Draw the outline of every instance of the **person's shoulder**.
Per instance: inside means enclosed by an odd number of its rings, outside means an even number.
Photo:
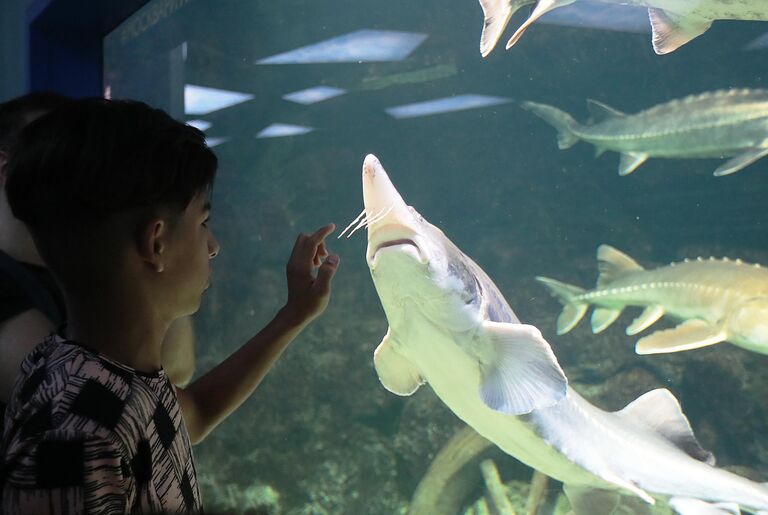
[[[45,421],[42,425],[35,425],[36,432],[57,428],[63,430],[69,427],[86,429],[94,434],[107,434],[117,426],[129,396],[134,375],[128,369],[122,368],[103,359],[95,352],[54,335],[48,338],[31,352],[23,361],[21,377],[16,385],[7,418],[22,424],[29,424],[30,420]]]

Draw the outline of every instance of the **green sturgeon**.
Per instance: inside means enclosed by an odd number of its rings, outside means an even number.
[[[522,106],[553,126],[558,132],[558,147],[565,150],[581,140],[595,145],[597,157],[607,150],[621,152],[619,175],[626,175],[634,171],[650,157],[681,158],[731,158],[715,170],[714,175],[721,176],[737,172],[768,154],[768,90],[756,89],[740,89],[710,92],[674,100],[634,114],[626,114],[594,100],[587,100],[593,121],[590,125],[579,124],[568,114],[552,106],[531,102],[523,102]]]
[[[764,0],[597,0],[602,3],[641,7],[647,7],[652,30],[652,40],[654,51],[658,54],[666,54],[671,52],[707,31],[715,20],[739,20],[768,21],[768,3]],[[581,1],[576,0],[479,0],[484,13],[484,25],[481,37],[480,53],[485,57],[493,50],[513,14],[522,7],[531,4],[536,4],[529,17],[516,31],[506,44],[507,49],[511,48],[522,36],[526,29],[547,12]]]
[[[565,305],[557,321],[557,334],[568,333],[581,319],[590,305],[595,306],[591,319],[593,333],[599,333],[612,324],[627,306],[638,306],[646,308],[626,329],[626,334],[633,335],[640,333],[665,315],[683,322],[674,328],[658,331],[639,339],[635,349],[638,354],[667,353],[694,349],[727,341],[742,348],[768,355],[768,270],[758,264],[748,264],[738,260],[712,258],[689,260],[650,270],[645,269],[627,255],[608,245],[601,245],[597,252],[599,275],[596,289],[587,290],[544,277],[536,277]]]
[[[550,346],[536,327],[521,323],[490,277],[439,230],[404,202],[375,155],[366,156],[363,166],[363,196],[365,208],[356,229],[368,225],[366,261],[390,327],[374,353],[374,365],[382,385],[396,395],[409,396],[425,382],[458,417],[507,453],[531,467],[564,483],[564,490],[576,515],[667,514],[670,507],[682,515],[737,514],[740,506],[757,510],[768,510],[768,487],[715,467],[713,456],[699,445],[676,398],[666,389],[649,391],[618,412],[607,412],[589,403],[571,388]]]

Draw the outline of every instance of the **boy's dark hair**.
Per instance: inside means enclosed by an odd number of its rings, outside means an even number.
[[[164,112],[140,102],[109,100],[95,98],[72,101],[32,122],[24,129],[11,153],[6,191],[13,214],[27,225],[43,258],[63,285],[89,270],[98,273],[98,264],[104,264],[104,274],[122,254],[144,223],[161,214],[170,215],[171,221],[185,209],[196,195],[204,193],[212,187],[217,166],[216,155],[207,147],[203,134],[195,128],[175,120]]]
[[[34,118],[48,112],[65,104],[69,99],[65,96],[50,92],[36,92],[19,97],[0,104],[0,152],[8,152],[15,142],[23,128]]]

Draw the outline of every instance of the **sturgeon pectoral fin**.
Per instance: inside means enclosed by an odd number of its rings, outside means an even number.
[[[483,401],[489,408],[511,415],[519,415],[554,405],[565,397],[567,388],[567,380],[550,347],[537,328],[529,325],[500,323],[487,321],[482,326],[483,334],[492,346],[494,357],[491,362],[480,362],[481,378],[480,395]]]
[[[669,390],[661,388],[643,394],[615,414],[633,425],[641,425],[660,435],[693,458],[713,466],[715,465],[715,458],[712,453],[702,448],[695,436],[688,420],[682,411],[679,402]]]
[[[768,155],[768,148],[756,148],[744,152],[732,158],[716,169],[714,173],[715,176],[722,176],[735,173],[750,165],[756,161]]]
[[[723,329],[709,324],[701,320],[695,319],[686,321],[672,329],[658,331],[638,341],[635,348],[637,355],[678,352],[713,345],[725,341],[727,335]]]
[[[595,308],[591,318],[591,325],[593,333],[597,334],[603,331],[609,326],[618,318],[622,311],[622,309],[599,308]]]
[[[659,305],[653,305],[645,308],[643,312],[626,328],[626,334],[631,336],[641,332],[654,323],[663,316],[665,311],[663,306]]]
[[[403,396],[408,396],[414,393],[425,381],[422,376],[420,371],[407,359],[400,354],[393,348],[389,330],[375,351],[374,356],[374,364],[379,378],[383,386],[392,393]]]
[[[620,176],[624,176],[633,172],[648,159],[648,155],[639,153],[621,153],[619,168],[618,172]]]
[[[526,29],[542,16],[548,12],[554,9],[568,5],[574,2],[576,0],[539,0],[539,1],[535,8],[527,20],[522,24],[508,41],[506,45],[507,50],[513,46],[522,36]]]
[[[674,497],[669,500],[669,505],[679,515],[740,515],[741,513],[738,504],[732,503],[712,503],[693,498]]]
[[[649,8],[648,12],[652,28],[652,41],[655,52],[660,55],[670,53],[708,30],[713,22],[709,19],[675,14],[656,8]]]

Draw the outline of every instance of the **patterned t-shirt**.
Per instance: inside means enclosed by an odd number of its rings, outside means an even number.
[[[52,335],[25,358],[5,419],[5,429],[0,447],[2,454],[0,473],[0,514],[61,513],[196,512],[202,510],[200,495],[189,438],[174,387],[162,370],[155,374],[145,374],[122,365],[76,343]]]

